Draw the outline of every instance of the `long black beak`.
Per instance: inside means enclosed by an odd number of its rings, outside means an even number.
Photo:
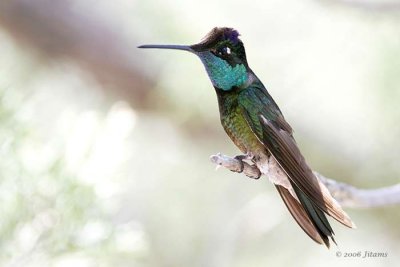
[[[195,52],[190,46],[182,45],[140,45],[142,46],[138,46],[138,48],[146,48],[163,49],[167,49],[180,50],[187,51],[192,53],[196,53]]]

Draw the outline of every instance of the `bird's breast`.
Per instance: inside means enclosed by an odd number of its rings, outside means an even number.
[[[221,123],[226,132],[231,139],[240,150],[244,153],[250,152],[254,155],[261,154],[259,153],[265,154],[265,149],[254,133],[253,133],[241,111],[240,107],[237,105],[232,105],[230,106],[226,106],[221,110]]]

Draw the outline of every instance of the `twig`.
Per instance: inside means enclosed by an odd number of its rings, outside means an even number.
[[[400,184],[382,188],[374,189],[360,189],[345,183],[339,182],[325,177],[314,171],[314,173],[321,182],[324,183],[332,195],[343,207],[360,208],[367,208],[383,206],[394,204],[400,204]],[[241,162],[234,158],[219,153],[210,157],[211,162],[224,167],[232,171],[237,172],[241,169]],[[257,166],[244,162],[243,174],[252,178],[259,177],[260,172]],[[272,165],[268,168],[275,168],[277,167]]]

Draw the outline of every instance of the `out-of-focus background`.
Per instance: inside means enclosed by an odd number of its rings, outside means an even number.
[[[350,230],[332,221],[338,244],[329,250],[312,242],[295,223],[274,188],[266,178],[255,181],[223,169],[216,171],[208,156],[217,152],[234,155],[239,153],[220,127],[215,93],[199,60],[190,54],[177,51],[140,50],[135,47],[143,43],[190,44],[198,41],[214,26],[230,26],[238,29],[246,46],[249,64],[268,88],[294,129],[298,143],[312,167],[328,177],[364,188],[387,186],[400,182],[400,140],[400,2],[336,0],[232,1],[183,1],[125,0],[107,1],[16,0],[0,2],[0,265],[8,267],[25,266],[85,267],[122,266],[164,267],[189,266],[207,267],[282,266],[400,266],[400,206],[347,211],[358,226],[358,230]],[[384,258],[345,258],[335,256],[338,251],[344,253],[359,252],[388,253]]]

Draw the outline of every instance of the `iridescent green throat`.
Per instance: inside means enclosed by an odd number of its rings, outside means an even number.
[[[233,67],[226,61],[216,56],[209,52],[203,52],[198,54],[206,69],[210,79],[215,87],[219,88],[225,91],[229,91],[234,87],[240,87],[247,82],[248,78],[248,74],[246,68],[243,64],[238,64]]]

